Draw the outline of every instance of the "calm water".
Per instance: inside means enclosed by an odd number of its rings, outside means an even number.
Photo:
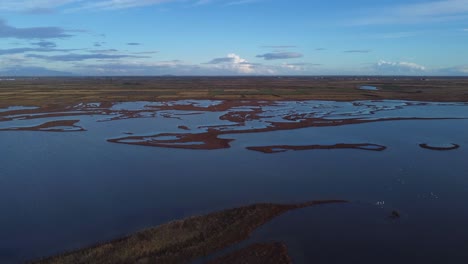
[[[468,211],[465,203],[468,199],[468,119],[434,120],[397,120],[329,127],[314,127],[292,130],[245,134],[226,134],[223,138],[235,139],[228,149],[200,150],[161,148],[109,143],[105,139],[121,137],[130,132],[136,135],[151,135],[164,132],[181,132],[178,126],[185,125],[191,128],[190,134],[205,130],[199,126],[233,124],[217,119],[226,112],[212,112],[162,111],[167,114],[181,118],[161,118],[161,113],[150,109],[143,117],[106,122],[99,122],[121,114],[49,118],[0,122],[0,128],[32,126],[51,120],[81,119],[79,125],[89,131],[60,133],[29,131],[0,131],[0,263],[15,263],[86,246],[179,218],[260,202],[290,203],[324,199],[350,199],[350,204],[320,206],[293,211],[275,219],[255,232],[252,237],[234,248],[256,241],[285,241],[292,257],[298,263],[465,263],[468,259]],[[373,119],[393,117],[450,118],[468,117],[468,104],[426,104],[398,101],[344,103],[312,102],[282,102],[264,108],[264,119],[245,123],[245,127],[266,127],[269,121],[279,121],[283,115],[301,112],[330,119],[349,118]],[[338,143],[369,143],[387,146],[383,152],[359,150],[313,150],[266,154],[245,149],[251,146],[331,144]],[[434,151],[418,147],[422,143],[441,145],[455,143],[462,147],[451,151]],[[400,211],[401,218],[393,221],[389,216],[393,210]],[[130,109],[136,104],[112,106]],[[211,102],[201,101],[200,106],[207,106]],[[147,103],[141,102],[138,109],[144,108]]]
[[[379,89],[377,87],[373,86],[365,85],[366,86],[361,86],[360,89],[363,90],[374,91],[378,91]]]

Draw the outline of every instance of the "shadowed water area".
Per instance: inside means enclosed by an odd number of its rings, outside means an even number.
[[[286,247],[292,263],[392,263],[399,261],[418,263],[465,263],[468,256],[466,250],[468,213],[465,203],[468,197],[467,157],[468,103],[434,103],[395,100],[339,102],[329,101],[239,101],[182,100],[178,101],[77,104],[62,108],[29,108],[18,106],[0,109],[0,210],[0,263],[18,263],[81,248],[120,237],[174,220],[257,203],[295,204],[315,200],[340,199],[350,202],[299,208],[282,214],[254,230],[249,238],[208,257],[199,258],[195,262],[202,263],[257,243],[280,242],[280,248]]]

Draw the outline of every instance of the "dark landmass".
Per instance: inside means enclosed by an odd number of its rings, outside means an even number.
[[[255,147],[247,147],[247,149],[260,152],[269,154],[276,153],[285,152],[289,150],[298,151],[304,150],[327,149],[329,150],[334,149],[356,149],[372,151],[383,151],[388,147],[381,145],[367,143],[353,144],[338,143],[333,145],[300,145],[296,146],[288,145],[263,146]]]
[[[326,100],[343,101],[397,99],[405,100],[451,102],[468,102],[468,78],[455,77],[369,77],[335,76],[337,77],[90,77],[76,78],[72,77],[54,78],[17,78],[13,81],[0,82],[0,108],[13,105],[34,106],[68,105],[76,103],[99,102],[150,101],[190,99],[257,100]],[[379,91],[364,91],[359,88],[364,85],[379,87]]]
[[[452,143],[451,142],[450,146],[432,146],[428,144],[420,144],[419,146],[422,148],[431,150],[442,151],[454,150],[460,148],[460,145]]]
[[[346,203],[346,200],[324,200],[297,204],[284,205],[278,204],[258,204],[217,212],[202,216],[191,217],[183,220],[175,221],[119,239],[84,249],[33,262],[32,263],[144,263],[187,263],[201,257],[210,255],[217,251],[225,248],[248,238],[253,231],[278,216],[292,210],[318,205],[340,203]],[[220,259],[230,261],[234,259],[254,260],[261,259],[267,260],[275,256],[286,259],[287,255],[283,247],[276,245],[271,246],[259,245],[254,246],[226,256]],[[237,263],[235,262],[220,262],[216,260],[212,263]],[[263,256],[256,256],[255,252],[259,253]],[[281,251],[277,252],[278,247],[281,247]],[[275,263],[289,263],[287,262],[271,262]]]
[[[128,136],[117,138],[108,139],[107,141],[113,143],[154,147],[174,148],[204,150],[211,150],[229,148],[231,147],[230,143],[233,139],[220,138],[221,135],[237,134],[258,133],[274,131],[289,130],[311,127],[339,126],[343,125],[360,124],[389,121],[420,120],[439,120],[458,119],[456,118],[391,118],[369,119],[333,119],[312,118],[303,116],[299,117],[289,118],[296,122],[270,122],[268,127],[260,128],[230,129],[217,129],[217,127],[211,127],[206,132],[196,133],[162,133],[153,135],[137,136]],[[341,143],[334,146],[306,145],[304,146],[279,146],[285,149],[295,150],[316,149],[336,149],[340,148],[374,150],[383,150],[387,147],[368,143],[355,144],[347,143]],[[265,153],[274,153],[269,151],[269,147],[255,147],[247,149],[261,151]],[[242,121],[238,124],[232,126],[242,126]],[[167,141],[166,137],[173,138]],[[230,112],[229,115],[236,112]],[[276,147],[272,146],[272,150]]]
[[[73,132],[86,131],[85,129],[77,125],[76,124],[81,120],[58,120],[56,121],[52,121],[44,123],[40,125],[27,127],[14,127],[10,128],[0,129],[0,131],[33,131],[56,132]]]

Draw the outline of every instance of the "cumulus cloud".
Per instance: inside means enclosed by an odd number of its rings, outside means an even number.
[[[77,72],[83,75],[132,75],[136,76],[149,75],[198,75],[207,75],[211,76],[228,75],[266,75],[277,74],[279,69],[287,72],[283,68],[274,66],[274,67],[256,64],[250,64],[239,56],[234,54],[228,54],[234,59],[229,62],[217,63],[192,64],[177,60],[153,62],[118,62],[99,64],[77,64],[75,68]]]
[[[299,58],[303,57],[303,54],[295,52],[275,52],[271,53],[268,53],[255,56],[259,58],[263,58],[266,60],[273,60],[288,59]]]
[[[255,65],[250,63],[245,59],[241,58],[240,56],[233,53],[232,53],[230,54],[229,54],[225,57],[217,58],[213,59],[207,63],[205,64],[209,64],[214,65],[215,68],[222,69],[229,71],[233,71],[242,74],[251,74],[256,72],[255,69]]]
[[[41,27],[19,28],[8,25],[5,20],[0,19],[0,38],[7,38],[30,39],[43,39],[58,38],[62,38],[71,37],[72,35],[66,33],[67,31],[61,28],[57,27]]]
[[[322,66],[322,64],[308,63],[300,62],[302,63],[283,63],[280,67],[285,69],[290,70],[297,72],[306,72],[312,68],[320,66]],[[290,73],[292,72],[287,72]]]
[[[297,67],[307,66],[306,62],[300,66],[299,63],[296,68],[283,66],[266,65],[251,63],[237,54],[231,53],[224,57],[215,58],[206,63],[200,64],[192,64],[177,60],[151,62],[147,61],[141,62],[128,62],[124,60],[119,62],[92,64],[76,63],[76,71],[81,74],[86,75],[164,75],[168,74],[175,75],[260,75],[287,74],[292,74],[301,70]]]
[[[427,68],[424,66],[411,62],[393,62],[389,61],[381,60],[373,66],[378,71],[378,73],[389,74],[402,75],[421,74],[426,72]]]

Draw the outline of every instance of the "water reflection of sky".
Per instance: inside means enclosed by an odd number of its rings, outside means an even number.
[[[184,125],[192,129],[189,133],[204,131],[203,125],[232,125],[232,122],[218,120],[225,111],[184,115],[185,111],[163,110],[182,119],[166,118],[157,113],[156,117],[134,118],[103,122],[98,121],[123,114],[120,110],[135,107],[131,105],[116,105],[111,115],[103,115],[43,118],[0,122],[0,128],[36,125],[53,120],[81,119],[80,124],[88,131],[63,133],[23,131],[0,131],[0,210],[0,262],[12,263],[90,245],[175,219],[258,202],[292,203],[318,199],[348,199],[352,204],[313,207],[290,212],[259,229],[249,241],[286,241],[293,258],[300,262],[325,261],[326,256],[333,256],[329,263],[340,263],[360,259],[369,263],[389,263],[407,256],[411,261],[454,260],[449,262],[456,263],[455,257],[467,257],[466,249],[468,212],[464,201],[468,198],[468,183],[466,159],[468,155],[468,120],[412,120],[379,122],[332,127],[316,127],[261,133],[222,135],[233,140],[231,149],[209,151],[143,147],[108,143],[104,139],[121,136],[128,131],[142,136],[166,132],[183,133],[179,126]],[[331,118],[450,117],[468,117],[468,105],[457,103],[425,103],[400,101],[308,102],[278,102],[273,106],[263,106],[265,119],[246,122],[246,127],[261,127],[290,114],[308,114]],[[292,151],[270,155],[246,150],[246,146],[329,144],[338,143],[370,143],[388,146],[383,152],[356,150],[326,150]],[[452,144],[462,145],[460,149],[449,151],[433,151],[420,148],[419,143]],[[391,210],[398,210],[402,216],[399,221],[388,220]],[[362,255],[364,249],[375,254]]]

